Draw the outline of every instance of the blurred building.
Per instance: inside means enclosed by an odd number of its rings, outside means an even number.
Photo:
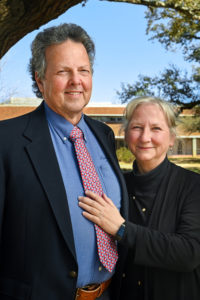
[[[101,121],[105,123],[113,129],[115,136],[117,149],[118,148],[125,146],[124,139],[124,134],[122,129],[120,131],[123,120],[123,116],[124,110],[126,105],[120,105],[104,103],[90,103],[84,110],[85,114],[97,120]],[[180,122],[180,123],[177,129],[177,139],[173,148],[173,152],[168,154],[175,156],[200,156],[200,132],[185,132]],[[41,99],[33,98],[12,98],[6,103],[0,104],[0,120],[3,120],[19,116],[27,113],[33,110],[41,103]],[[183,118],[187,118],[193,115],[193,110],[184,109],[180,115],[180,120]]]

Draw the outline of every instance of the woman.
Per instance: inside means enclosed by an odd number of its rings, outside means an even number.
[[[145,97],[132,100],[127,106],[125,116],[125,139],[129,148],[136,158],[133,165],[133,170],[125,174],[130,203],[129,219],[123,224],[124,220],[110,200],[104,194],[102,199],[91,192],[87,192],[87,197],[80,197],[80,205],[84,210],[83,215],[100,226],[106,231],[114,236],[120,237],[119,245],[128,247],[128,253],[123,272],[120,299],[153,300],[200,300],[200,175],[177,166],[170,162],[167,157],[167,152],[174,145],[176,119],[173,111],[169,104],[158,98]],[[121,271],[116,270],[116,279]]]

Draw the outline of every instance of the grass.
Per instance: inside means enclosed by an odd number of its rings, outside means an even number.
[[[169,157],[170,161],[173,161],[171,162],[175,163],[182,164],[180,163],[187,164],[200,164],[200,158],[184,157],[179,158],[175,158],[171,157],[170,159]]]
[[[187,167],[187,169],[200,174],[200,166],[199,168],[193,167]]]
[[[170,161],[184,168],[188,169],[192,171],[200,174],[200,158],[187,157],[183,157],[177,158],[172,157],[168,159],[170,160]],[[119,162],[121,167],[122,171],[128,171],[132,169],[132,162],[130,163]]]

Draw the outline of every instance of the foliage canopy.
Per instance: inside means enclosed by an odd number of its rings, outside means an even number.
[[[152,1],[145,1],[150,3],[146,12],[147,26],[146,33],[150,35],[150,40],[158,40],[166,49],[175,51],[177,47],[181,47],[183,52],[184,59],[194,64],[191,68],[191,72],[190,76],[186,71],[178,69],[175,65],[169,65],[166,69],[156,76],[152,77],[140,74],[137,81],[133,84],[126,84],[122,83],[121,87],[121,91],[117,93],[122,103],[124,103],[135,96],[148,95],[158,96],[177,104],[192,107],[200,103],[200,36],[200,0],[187,0],[183,1],[179,0],[171,0],[169,1],[155,1],[157,5],[153,5]]]

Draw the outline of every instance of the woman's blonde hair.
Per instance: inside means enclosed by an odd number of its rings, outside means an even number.
[[[126,132],[127,129],[132,118],[132,116],[137,107],[143,104],[155,104],[159,106],[162,110],[166,118],[167,123],[169,128],[172,135],[176,136],[176,123],[177,119],[176,115],[175,110],[171,103],[168,102],[156,97],[150,97],[147,96],[143,97],[139,97],[135,98],[128,103],[125,109],[124,116],[124,122],[122,126],[122,129]]]

